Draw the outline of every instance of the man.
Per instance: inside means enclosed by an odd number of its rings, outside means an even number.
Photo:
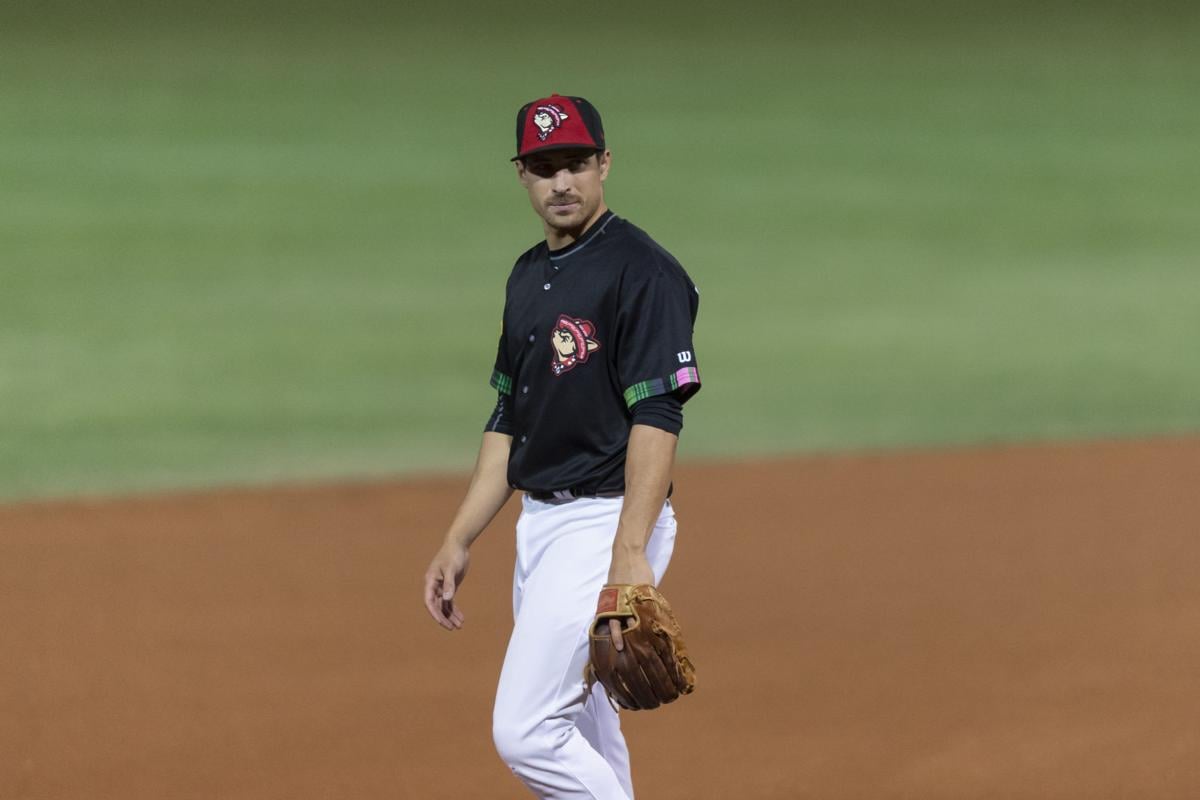
[[[491,384],[499,393],[466,495],[425,575],[424,600],[431,617],[448,630],[460,629],[464,620],[455,595],[467,571],[469,547],[516,489],[523,490],[513,594],[515,623],[498,686],[493,718],[493,737],[500,756],[539,798],[630,800],[633,796],[627,751],[617,715],[599,683],[590,695],[584,679],[590,627],[603,584],[658,584],[672,555],[676,525],[668,497],[683,404],[701,387],[691,340],[699,294],[681,265],[645,233],[606,207],[603,189],[612,164],[598,111],[584,98],[554,95],[522,106],[517,115],[516,173],[543,225],[545,239],[519,257],[508,280],[501,336]],[[612,638],[620,648],[620,625],[612,622]]]

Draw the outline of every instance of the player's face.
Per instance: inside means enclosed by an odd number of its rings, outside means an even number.
[[[519,180],[528,192],[533,209],[543,220],[548,228],[565,234],[580,231],[603,212],[603,185],[608,173],[611,157],[608,151],[599,154],[587,149],[571,149],[532,154],[516,164]]]

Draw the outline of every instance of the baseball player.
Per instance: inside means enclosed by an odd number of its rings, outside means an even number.
[[[462,628],[464,616],[456,597],[468,568],[468,549],[516,489],[524,492],[517,526],[513,597],[515,623],[499,681],[493,715],[493,738],[500,756],[537,797],[631,800],[633,794],[628,755],[616,712],[598,683],[590,693],[584,678],[590,628],[604,584],[658,584],[671,558],[677,525],[668,497],[683,404],[701,388],[691,336],[699,302],[697,289],[680,264],[644,232],[606,207],[603,189],[612,164],[598,111],[584,98],[555,95],[523,105],[517,114],[515,172],[542,224],[545,238],[518,258],[508,279],[502,329],[491,384],[498,392],[467,492],[424,578],[424,602],[433,619],[450,631]],[[621,647],[620,622],[611,622],[613,645]]]

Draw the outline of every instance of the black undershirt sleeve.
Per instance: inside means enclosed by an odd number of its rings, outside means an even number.
[[[635,403],[632,408],[632,423],[655,427],[678,436],[683,426],[683,416],[682,403],[676,393],[668,393],[645,398]]]
[[[510,436],[514,434],[511,425],[511,419],[508,413],[509,396],[500,391],[497,403],[491,414],[485,427],[485,432],[496,432]]]

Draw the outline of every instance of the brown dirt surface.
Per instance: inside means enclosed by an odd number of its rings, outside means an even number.
[[[664,587],[680,617],[699,671],[697,693],[659,711],[624,715],[641,800],[713,798],[1195,798],[1200,787],[1200,440],[1159,441],[820,457],[737,464],[684,466],[676,472],[680,539]],[[514,800],[528,796],[490,747],[490,705],[510,622],[513,502],[476,546],[461,600],[468,617],[463,632],[445,633],[428,618],[420,600],[422,573],[466,484],[456,478],[400,483],[258,490],[0,507],[0,798],[112,800],[406,798]]]

